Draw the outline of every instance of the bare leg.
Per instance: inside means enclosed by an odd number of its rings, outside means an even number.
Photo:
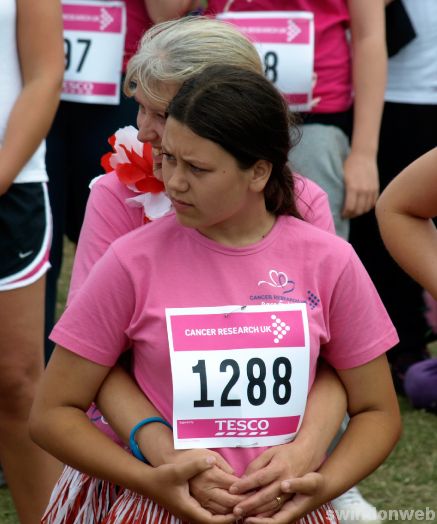
[[[37,383],[43,370],[43,343],[45,278],[41,278],[35,284],[14,290],[0,292],[0,454],[1,462],[21,524],[35,524],[40,522],[40,518],[48,502],[51,490],[61,471],[59,462],[35,445],[30,439],[28,431],[28,418]]]

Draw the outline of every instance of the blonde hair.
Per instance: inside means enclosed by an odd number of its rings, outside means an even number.
[[[135,55],[129,60],[124,86],[124,92],[129,96],[133,96],[138,84],[146,95],[160,102],[165,100],[158,94],[162,83],[181,85],[186,80],[196,75],[209,65],[224,64],[240,67],[251,71],[263,74],[263,67],[258,53],[252,43],[236,28],[227,22],[200,16],[192,16],[157,24],[145,33]]]

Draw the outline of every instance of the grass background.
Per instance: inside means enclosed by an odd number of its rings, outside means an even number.
[[[381,467],[358,486],[365,497],[380,510],[401,509],[416,509],[425,511],[427,506],[437,513],[437,416],[420,410],[413,410],[404,398],[399,398],[403,420],[404,430],[400,442],[390,456]],[[62,311],[69,279],[73,249],[71,243],[66,243],[65,250],[65,258],[60,283],[58,307],[58,312]],[[13,509],[8,489],[4,486],[0,491],[0,524],[20,524]],[[430,350],[437,356],[437,343]],[[424,519],[407,521],[414,524],[419,522],[423,523]]]

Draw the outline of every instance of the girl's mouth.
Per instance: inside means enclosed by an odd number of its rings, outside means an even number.
[[[178,211],[183,211],[193,207],[192,204],[176,199],[172,197],[171,198],[172,204],[175,210]]]

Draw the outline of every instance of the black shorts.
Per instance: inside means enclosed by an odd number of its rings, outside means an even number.
[[[0,291],[12,289],[28,285],[35,281],[49,269],[48,257],[51,239],[51,215],[46,184],[41,182],[34,182],[30,183],[14,183],[5,194],[0,197]]]

